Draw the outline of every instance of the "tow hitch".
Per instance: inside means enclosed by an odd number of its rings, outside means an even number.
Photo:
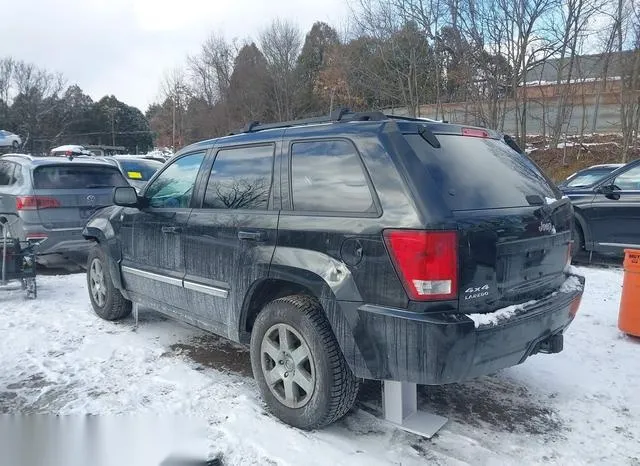
[[[561,352],[563,349],[563,333],[553,335],[542,341],[538,345],[538,352],[543,353],[552,354]]]

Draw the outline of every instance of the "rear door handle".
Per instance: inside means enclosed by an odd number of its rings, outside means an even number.
[[[162,233],[167,234],[176,234],[181,232],[181,228],[180,227],[172,226],[162,226],[161,229]]]
[[[238,237],[240,240],[263,241],[266,239],[266,233],[263,231],[239,231],[238,233]]]

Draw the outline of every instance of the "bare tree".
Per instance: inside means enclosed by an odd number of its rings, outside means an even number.
[[[184,117],[186,113],[188,100],[191,94],[191,90],[187,83],[184,70],[180,68],[175,68],[165,74],[161,87],[161,92],[164,98],[170,102],[172,106],[172,145],[173,149],[183,146],[185,142],[185,119]]]
[[[15,61],[11,57],[0,60],[0,100],[3,100],[9,106],[9,92],[12,86],[13,74],[15,65]]]
[[[16,60],[13,65],[11,84],[7,90],[8,100],[12,101],[12,113],[18,123],[17,129],[23,137],[23,144],[27,147],[34,148],[32,137],[39,132],[45,119],[49,118],[60,107],[61,103],[58,96],[65,86],[65,80],[61,73],[51,73],[32,64]]]
[[[396,1],[387,2],[380,0],[358,0],[357,8],[354,12],[358,34],[367,38],[373,47],[373,57],[369,57],[354,65],[360,67],[359,71],[365,78],[364,82],[379,90],[381,99],[389,101],[394,106],[400,104],[405,107],[409,116],[420,116],[420,105],[434,99],[439,103],[440,67],[436,56],[435,35],[431,45],[429,41],[429,34],[425,33],[424,27],[418,20],[418,14],[410,11],[410,5],[402,5]]]
[[[628,0],[617,0],[613,27],[615,31],[616,39],[617,60],[620,65],[621,74],[620,91],[620,104],[622,139],[622,150],[621,157],[623,164],[628,161],[629,152],[632,147],[636,146],[640,121],[640,7],[635,2]],[[623,52],[627,46],[632,48],[631,54],[623,59]]]
[[[555,109],[555,118],[550,126],[551,146],[556,147],[562,134],[567,132],[570,119],[573,109],[574,101],[585,84],[579,84],[580,78],[576,76],[578,58],[580,54],[581,45],[590,31],[590,22],[602,6],[602,0],[567,0],[561,10],[562,15],[555,28],[559,45],[559,50],[556,62],[556,83],[559,93]]]
[[[266,59],[271,77],[276,107],[276,117],[280,120],[290,120],[294,118],[294,99],[297,92],[295,74],[296,62],[302,46],[302,36],[297,26],[287,21],[276,19],[260,35],[260,45],[262,53]]]
[[[228,42],[222,35],[212,33],[202,46],[200,53],[194,56],[188,57],[188,65],[192,80],[192,85],[196,94],[203,99],[211,106],[227,98],[231,75],[233,71],[233,66],[234,60],[237,54],[237,47],[235,43]]]

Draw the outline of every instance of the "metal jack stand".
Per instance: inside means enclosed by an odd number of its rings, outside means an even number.
[[[132,310],[134,318],[134,331],[137,331],[139,318],[139,308],[138,304],[134,303],[132,305]]]
[[[422,411],[418,411],[417,406],[417,385],[413,383],[391,381],[384,381],[383,386],[383,407],[385,420],[390,422],[400,429],[428,438],[432,437],[447,423],[448,419],[444,417]]]

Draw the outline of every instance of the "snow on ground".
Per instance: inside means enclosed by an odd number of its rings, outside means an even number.
[[[111,414],[153,414],[193,416],[206,422],[207,448],[211,456],[221,455],[224,465],[257,464],[323,465],[504,464],[597,464],[640,465],[640,342],[620,333],[616,327],[622,271],[579,268],[588,280],[582,306],[567,334],[564,351],[556,355],[536,355],[519,366],[459,385],[420,388],[420,405],[451,420],[431,441],[398,431],[376,418],[380,404],[379,384],[369,382],[364,386],[355,410],[342,421],[322,431],[304,432],[291,428],[266,413],[251,376],[247,353],[235,346],[147,310],[141,313],[139,328],[134,332],[132,318],[119,323],[103,322],[91,312],[84,275],[39,277],[39,299],[26,302],[21,291],[0,292],[0,413]]]

